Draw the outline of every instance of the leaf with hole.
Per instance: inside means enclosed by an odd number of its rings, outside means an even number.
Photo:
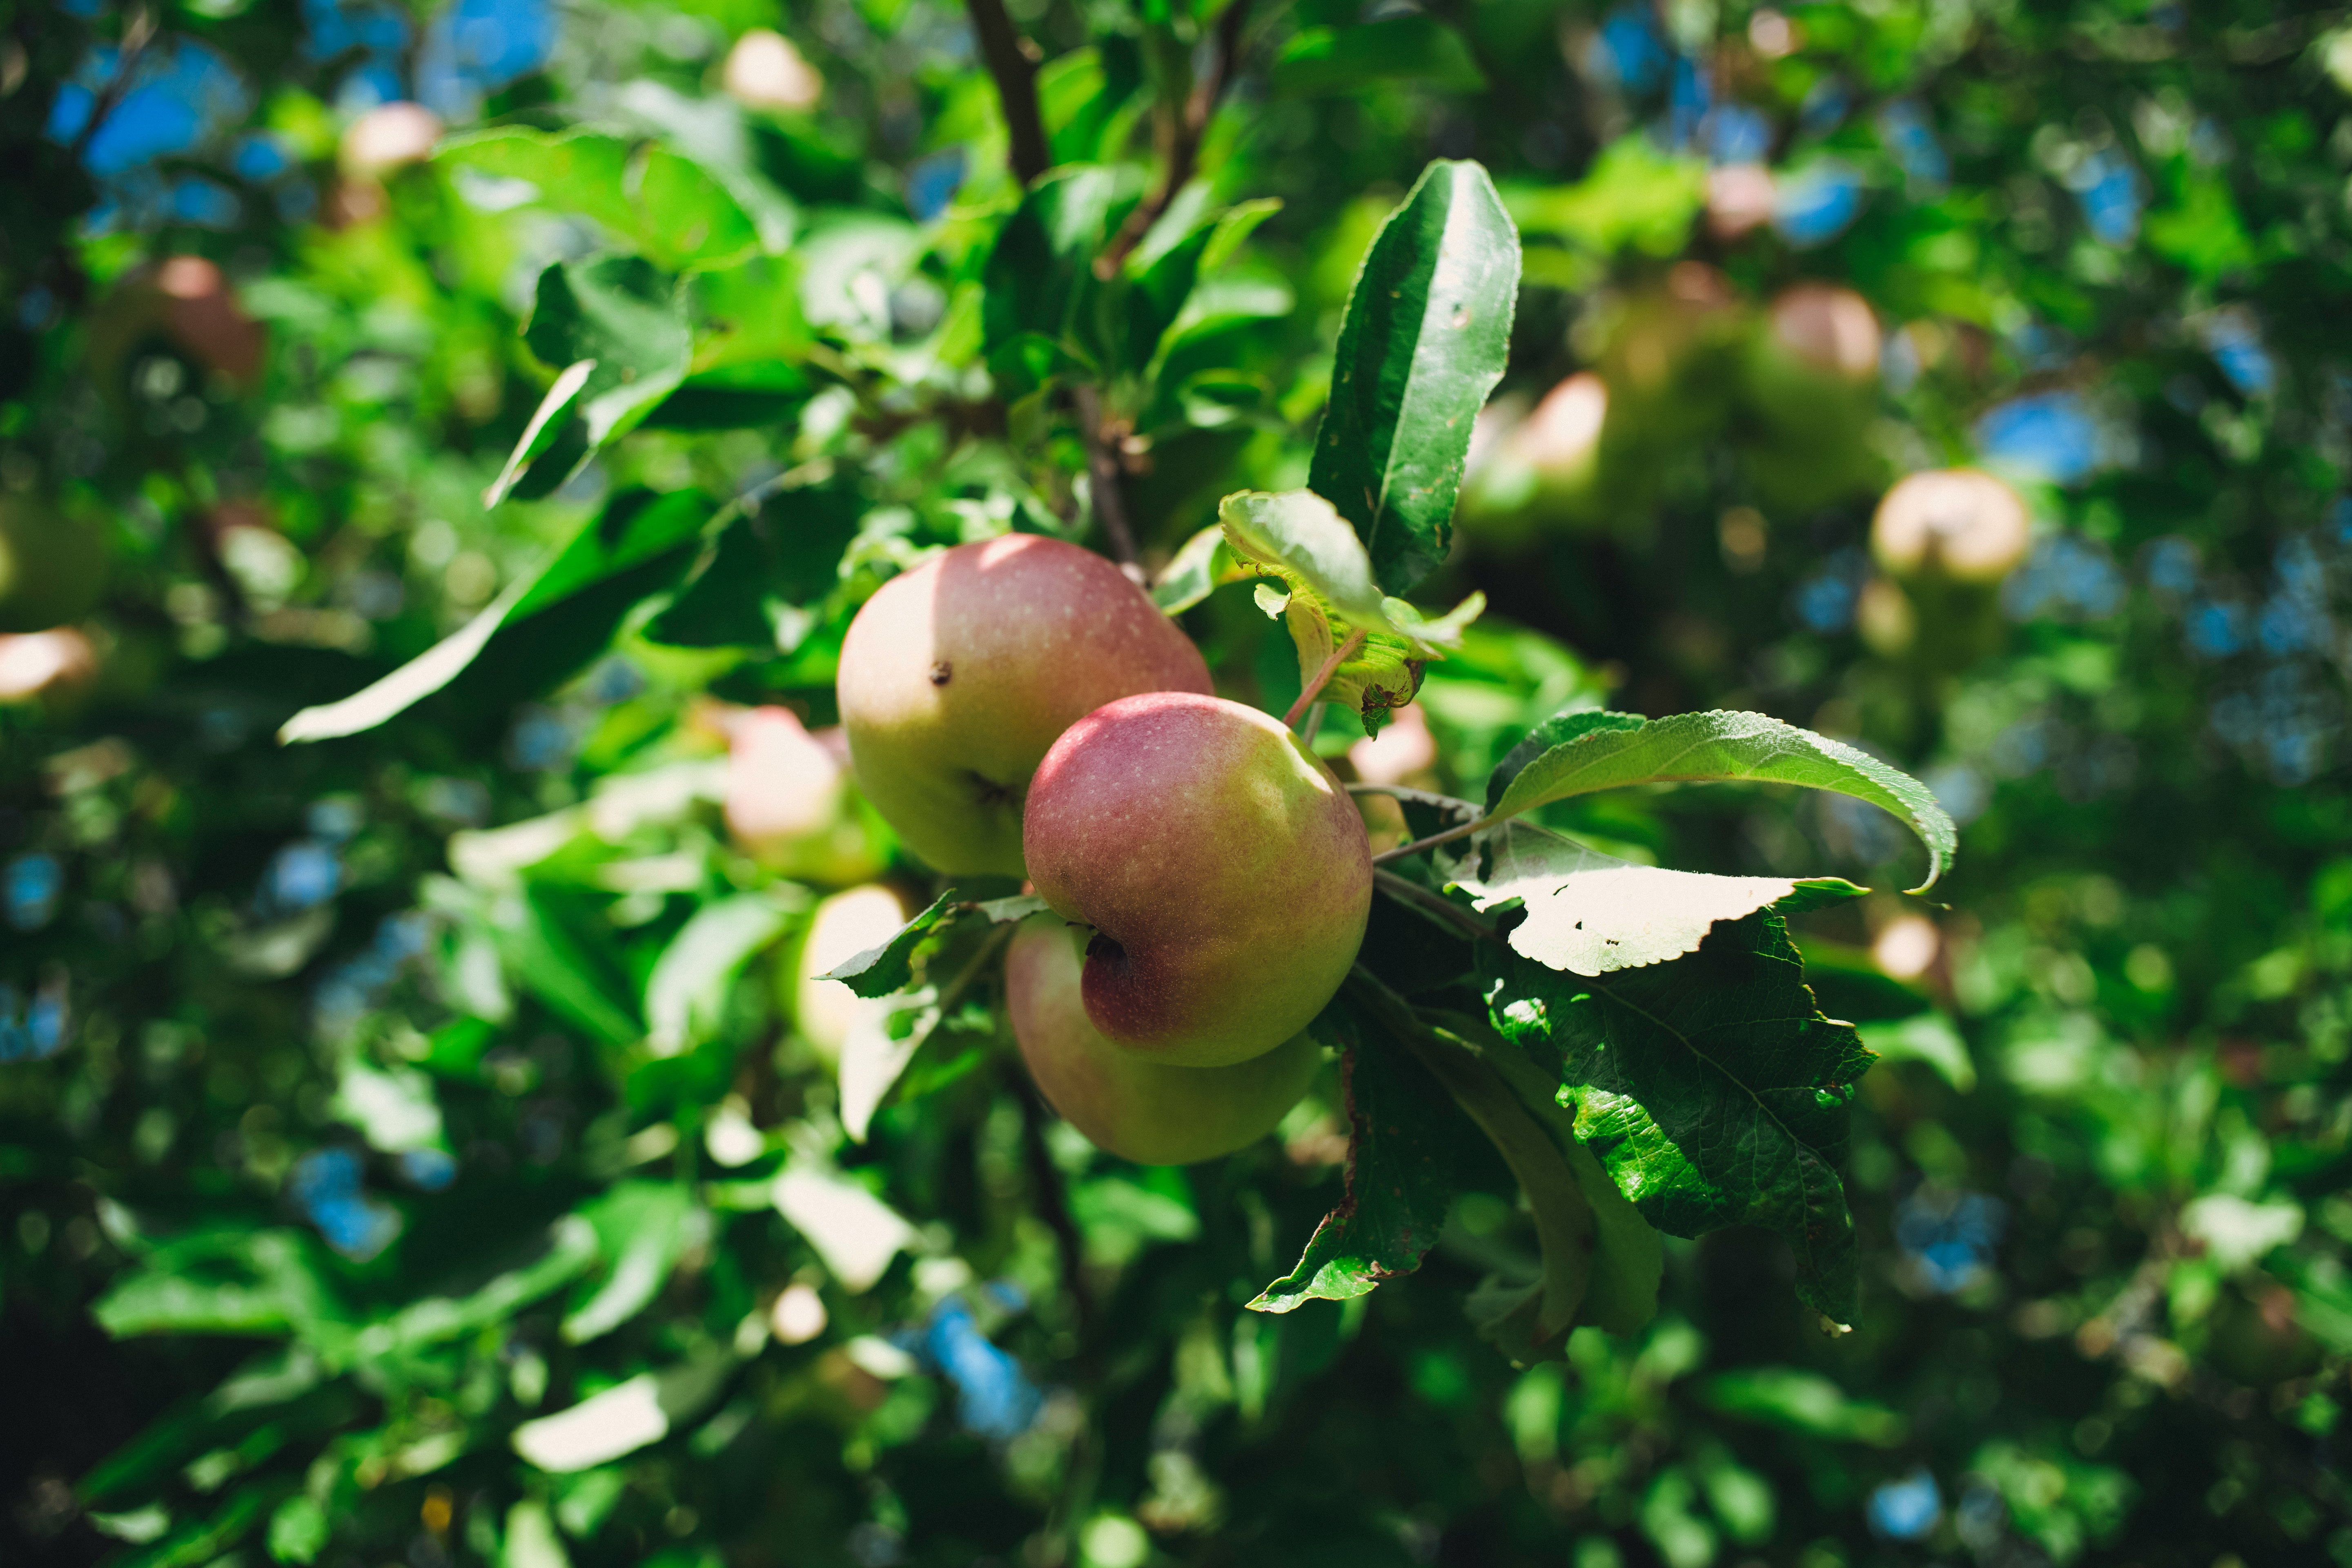
[[[1820,1015],[1780,917],[1760,911],[1715,928],[1694,952],[1647,966],[1589,977],[1568,974],[1490,943],[1478,953],[1491,1017],[1507,1038],[1559,1054],[1567,1097],[1576,1105],[1576,1132],[1651,1225],[1686,1238],[1735,1224],[1758,1224],[1785,1238],[1796,1253],[1799,1295],[1834,1320],[1851,1320],[1856,1280],[1853,1227],[1839,1169],[1845,1158],[1849,1102],[1872,1058],[1852,1026]]]
[[[1769,908],[1783,914],[1867,890],[1840,879],[1719,876],[1636,865],[1601,853],[1527,822],[1509,821],[1473,841],[1483,852],[1483,869],[1454,877],[1454,884],[1473,895],[1475,909],[1487,913],[1517,903],[1526,916],[1506,932],[1511,950],[1554,969],[1591,977],[1654,964],[1696,951],[1715,926]]]

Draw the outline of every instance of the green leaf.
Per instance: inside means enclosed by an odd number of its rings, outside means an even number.
[[[1339,342],[1328,406],[1317,438],[1308,487],[1331,501],[1362,538],[1375,575],[1393,593],[1407,593],[1443,563],[1452,541],[1452,517],[1475,419],[1506,368],[1519,274],[1518,237],[1484,169],[1472,162],[1434,162],[1376,235],[1350,294]]]
[[[353,1334],[337,1359],[345,1363],[373,1361],[446,1342],[507,1320],[523,1307],[539,1300],[593,1268],[601,1254],[597,1232],[586,1219],[567,1215],[534,1240],[532,1256],[463,1293],[423,1297]]]
[[[1956,827],[1926,785],[1853,747],[1748,711],[1685,713],[1658,720],[1585,711],[1555,716],[1511,752],[1488,781],[1489,819],[1506,818],[1560,799],[1601,790],[1668,782],[1740,782],[1782,784],[1838,793],[1877,805],[1901,817],[1929,849],[1928,875],[1915,892],[1933,884],[1948,866],[1958,842]]]
[[[669,585],[693,563],[713,510],[699,491],[683,490],[661,496],[633,489],[617,496],[543,566],[519,578],[462,629],[351,697],[297,711],[278,732],[282,745],[349,736],[374,728],[454,682],[496,645],[496,656],[486,662],[507,689],[526,696],[535,685],[561,679],[604,647],[620,620],[644,597]]]
[[[270,1556],[282,1563],[308,1563],[314,1561],[328,1542],[331,1525],[323,1508],[309,1497],[298,1494],[284,1500],[271,1515],[266,1535]]]
[[[1346,703],[1357,710],[1368,732],[1376,733],[1391,711],[1411,702],[1420,688],[1423,664],[1459,645],[1465,629],[1485,607],[1483,595],[1474,594],[1447,616],[1433,620],[1402,600],[1383,595],[1371,576],[1370,560],[1360,540],[1324,498],[1309,490],[1277,493],[1243,492],[1227,498],[1219,510],[1228,549],[1244,566],[1260,568],[1280,578],[1288,592],[1277,596],[1260,585],[1259,607],[1283,618],[1297,647],[1302,689],[1327,674],[1320,700]],[[1331,663],[1354,633],[1363,637],[1346,659]]]
[[[1050,171],[1030,188],[1000,234],[984,268],[983,332],[992,361],[998,349],[1024,335],[1035,335],[1085,360],[1100,362],[1109,345],[1094,311],[1103,293],[1092,265],[1141,195],[1140,172],[1123,166],[1073,164]]]
[[[1670,1234],[1691,1237],[1733,1224],[1758,1224],[1784,1237],[1796,1253],[1801,1297],[1838,1321],[1851,1320],[1856,1277],[1853,1229],[1838,1170],[1845,1155],[1849,1100],[1871,1059],[1852,1026],[1823,1019],[1802,979],[1801,963],[1779,916],[1762,912],[1716,928],[1693,954],[1593,978],[1570,976],[1484,943],[1478,952],[1493,1021],[1507,1037],[1559,1050],[1578,1133],[1650,1224]]]
[[[512,1444],[517,1453],[541,1470],[564,1474],[602,1465],[656,1442],[710,1403],[734,1370],[734,1358],[725,1348],[710,1348],[661,1373],[643,1373],[556,1414],[522,1424],[513,1432]]]
[[[484,492],[481,502],[486,509],[499,504],[515,487],[533,461],[548,452],[567,429],[567,418],[597,366],[593,359],[574,362],[561,371],[541,401],[500,472]]]
[[[1554,236],[1594,258],[1611,258],[1628,248],[1662,258],[1680,253],[1706,202],[1707,169],[1704,158],[1664,152],[1646,130],[1625,133],[1599,154],[1584,179],[1574,184],[1508,189],[1503,197],[1511,216],[1525,233]]]
[[[839,981],[862,998],[876,999],[902,990],[913,983],[913,960],[918,948],[928,939],[952,923],[961,913],[953,888],[943,891],[929,908],[915,916],[886,942],[862,952],[815,978]]]
[[[1620,860],[1530,824],[1510,821],[1475,840],[1486,852],[1484,875],[1455,875],[1454,884],[1472,893],[1476,909],[1488,912],[1517,902],[1527,915],[1506,933],[1511,950],[1553,969],[1591,976],[1646,966],[1694,952],[1715,926],[1769,908],[1787,912],[1789,900],[1857,896],[1867,890],[1836,879],[1800,879],[1710,875],[1641,866]]]
[[[1413,1272],[1435,1241],[1464,1178],[1487,1159],[1479,1133],[1408,1046],[1376,1019],[1365,1020],[1350,1006],[1328,1009],[1318,1026],[1328,1027],[1344,1052],[1342,1078],[1350,1136],[1344,1197],[1318,1225],[1296,1267],[1248,1304],[1252,1310],[1290,1312],[1309,1300],[1342,1300],[1366,1294],[1383,1280]]]
[[[584,1343],[614,1330],[652,1302],[668,1279],[679,1256],[702,1234],[706,1221],[688,1189],[675,1183],[632,1181],[618,1184],[579,1213],[594,1230],[601,1253],[610,1263],[602,1279],[563,1318],[559,1333],[567,1343]]]
[[[436,164],[530,184],[535,204],[591,217],[654,262],[673,270],[728,263],[760,247],[758,228],[725,184],[693,161],[656,142],[635,142],[603,131],[578,129],[552,132],[506,125],[446,138],[433,155]]]
[[[304,1233],[285,1229],[208,1232],[167,1243],[148,1255],[138,1268],[121,1275],[90,1309],[99,1325],[116,1337],[159,1333],[265,1336],[308,1333],[347,1318],[347,1310],[335,1295],[319,1244]]]
[[[214,1562],[232,1546],[291,1489],[284,1481],[244,1488],[232,1496],[211,1518],[193,1523],[148,1549],[114,1560],[123,1568],[193,1568]]]
[[[1898,1019],[1862,1024],[1858,1033],[1863,1044],[1880,1060],[1916,1060],[1927,1064],[1955,1089],[1965,1094],[1974,1089],[1977,1079],[1973,1060],[1954,1020],[1943,1012],[1931,1010]]]
[[[1220,556],[1226,544],[1222,525],[1213,524],[1193,533],[1156,577],[1150,591],[1155,605],[1172,617],[1203,602],[1221,583],[1241,580],[1229,551]]]
[[[500,900],[491,929],[492,939],[507,969],[550,1008],[604,1046],[634,1045],[646,1034],[621,991],[617,976],[572,932],[544,898],[528,890]]]
[[[733,981],[753,956],[782,933],[789,912],[770,897],[748,893],[702,905],[665,948],[646,980],[645,994],[648,1047],[657,1056],[675,1056],[712,1035],[722,1017]]]
[[[570,366],[587,360],[594,364],[575,405],[591,451],[625,432],[682,381],[692,364],[692,335],[677,279],[639,257],[616,256],[550,265],[540,276],[532,315],[524,335],[530,351],[546,364]]]
[[[1300,29],[1286,45],[1273,72],[1276,91],[1297,95],[1346,92],[1373,81],[1407,79],[1446,92],[1480,92],[1489,86],[1461,36],[1433,16],[1415,14],[1367,24]]]
[[[1717,1374],[1700,1384],[1696,1394],[1702,1403],[1726,1415],[1755,1420],[1804,1434],[1841,1441],[1856,1441],[1876,1447],[1894,1447],[1903,1442],[1906,1425],[1900,1414],[1880,1405],[1852,1400],[1836,1384],[1816,1373],[1792,1367],[1761,1366]]]

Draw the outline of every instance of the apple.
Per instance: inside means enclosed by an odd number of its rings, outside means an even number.
[[[1909,474],[1888,491],[1874,515],[1872,554],[1883,576],[1874,584],[1909,606],[1908,636],[1871,638],[1874,648],[1887,657],[1907,656],[1928,670],[1957,670],[1997,650],[2004,633],[1998,603],[2000,584],[2029,554],[2032,520],[2024,500],[2004,481],[1977,469],[1957,468]]]
[[[772,706],[742,711],[732,720],[723,816],[735,842],[765,868],[801,879],[843,886],[869,878],[883,868],[848,781],[845,759],[823,736],[810,733],[791,710]]]
[[[954,547],[883,586],[861,609],[845,637],[835,686],[857,782],[867,798],[913,852],[941,873],[1023,875],[1022,812],[1033,773],[1066,728],[1105,703],[1142,691],[1211,692],[1207,666],[1190,640],[1112,563],[1075,544],[1018,534]]]
[[[1368,834],[1357,808],[1331,772],[1276,719],[1234,702],[1190,693],[1160,692],[1117,700],[1073,723],[1040,763],[1029,793],[1024,843],[1035,892],[1065,920],[1094,928],[1083,970],[1085,1012],[1112,1043],[1153,1061],[1195,1067],[1230,1066],[1271,1052],[1303,1029],[1334,994],[1356,957],[1366,927],[1372,885]]]
[[[1552,515],[1584,520],[1602,510],[1602,437],[1609,412],[1608,384],[1598,375],[1587,371],[1558,383],[1531,410],[1517,396],[1500,397],[1482,411],[1474,430],[1461,508],[1463,526],[1474,540],[1507,548],[1528,542],[1543,519]]]
[[[1611,411],[1617,421],[1612,439],[1634,438],[1652,443],[1676,443],[1696,437],[1717,425],[1727,412],[1738,347],[1749,331],[1748,315],[1732,284],[1718,269],[1687,260],[1670,268],[1663,288],[1625,300],[1602,321],[1596,369],[1607,384]]]
[[[1811,282],[1793,285],[1773,300],[1766,327],[1750,345],[1742,368],[1744,401],[1753,430],[1746,452],[1749,475],[1766,504],[1786,511],[1806,511],[1878,483],[1880,467],[1866,439],[1874,411],[1882,336],[1877,319],[1865,300],[1850,289]]]
[[[744,33],[731,47],[721,70],[721,84],[725,91],[746,108],[803,114],[815,109],[823,98],[824,80],[786,37],[768,28],[753,28]]]
[[[2031,519],[2026,504],[2014,489],[1993,475],[1968,468],[1913,473],[1895,485],[1882,500],[1873,519],[1872,552],[1880,568],[1893,576],[1908,581],[1937,576],[1958,583],[1996,584],[2024,560],[2030,544]]]
[[[1056,916],[1034,916],[1021,924],[1005,954],[1007,1006],[1018,1047],[1038,1088],[1054,1109],[1100,1149],[1141,1164],[1188,1164],[1234,1152],[1270,1132],[1310,1085],[1320,1054],[1311,1037],[1303,1033],[1245,1062],[1223,1067],[1172,1066],[1134,1056],[1108,1041],[1090,1021],[1082,994],[1082,961],[1071,930]]]
[[[184,356],[202,372],[213,373],[248,391],[261,378],[267,341],[262,327],[243,310],[226,277],[216,264],[201,257],[181,255],[136,268],[123,277],[99,311],[89,332],[89,362],[101,387],[116,397],[127,391],[121,384],[138,348],[159,341]]]
[[[108,552],[102,530],[88,521],[66,517],[32,496],[0,494],[0,633],[40,632],[83,617],[99,604],[108,571]]]
[[[353,179],[377,181],[401,168],[427,160],[445,129],[440,117],[420,104],[404,100],[379,104],[357,117],[344,131],[338,148],[338,161],[344,174]]]

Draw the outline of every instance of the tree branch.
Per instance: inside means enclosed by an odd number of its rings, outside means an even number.
[[[1080,383],[1072,388],[1081,425],[1087,462],[1092,508],[1115,557],[1124,566],[1139,570],[1139,554],[1125,506],[1122,468],[1109,435],[1105,430],[1099,394],[1091,384]]]
[[[80,163],[97,133],[131,88],[140,58],[156,31],[156,16],[150,7],[142,6],[132,11],[125,21],[115,69],[93,101],[89,118],[71,143],[68,153],[72,162]]]
[[[1161,153],[1164,160],[1163,176],[1150,196],[1130,213],[1121,228],[1094,265],[1097,278],[1111,278],[1194,174],[1202,141],[1217,105],[1234,74],[1252,0],[1231,0],[1217,20],[1211,66],[1204,76],[1195,83],[1173,125],[1163,126]]]
[[[1400,859],[1448,842],[1463,837],[1491,825],[1492,819],[1483,816],[1413,842],[1390,849],[1372,858],[1375,867]]]
[[[1051,166],[1052,159],[1040,112],[1034,83],[1037,63],[1034,46],[1017,31],[1001,0],[967,0],[982,55],[995,83],[1009,135],[1009,165],[1017,182],[1025,187]]]

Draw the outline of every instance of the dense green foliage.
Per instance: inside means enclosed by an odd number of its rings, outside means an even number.
[[[1243,1563],[2352,1563],[2352,1497],[2336,1454],[2351,1347],[2352,812],[2342,773],[2352,570],[2352,342],[2335,316],[2352,277],[2352,38],[2329,17],[2237,4],[1475,5],[839,3],[187,0],[121,8],[0,1],[0,1557],[163,1568]],[[842,635],[865,598],[936,548],[1018,528],[1136,562],[1232,696],[1281,715],[1328,669],[1314,743],[1368,794],[1379,843],[1465,834],[1388,867],[1360,963],[1318,1028],[1332,1059],[1275,1139],[1197,1168],[1139,1168],[1097,1153],[1040,1103],[1009,1043],[993,959],[1030,902],[1010,879],[945,884],[904,854],[826,750]],[[1996,584],[1870,552],[1873,506],[1900,474],[1969,463],[2002,474],[2032,509],[2032,554]],[[1806,279],[1856,289],[1875,313],[1867,366],[1790,354],[1772,304]],[[879,879],[893,943],[811,936]],[[1538,438],[1607,399],[1567,459]],[[419,128],[368,105],[413,96],[446,121]]]

